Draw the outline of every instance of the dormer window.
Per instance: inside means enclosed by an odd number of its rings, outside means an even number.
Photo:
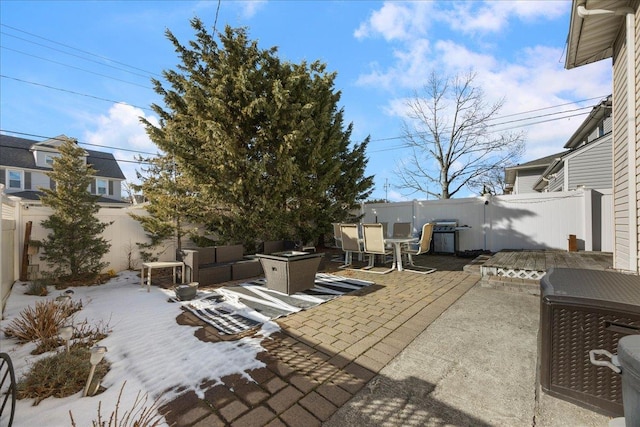
[[[101,179],[96,179],[96,194],[101,195],[106,195],[107,193],[108,184],[107,180]]]
[[[13,189],[22,189],[23,181],[22,171],[14,170],[9,170],[8,173],[8,188]]]
[[[46,165],[51,166],[52,168],[54,159],[55,156],[47,154],[46,154],[44,160]]]

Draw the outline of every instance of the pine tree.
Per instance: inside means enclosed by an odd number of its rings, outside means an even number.
[[[248,39],[246,30],[227,27],[219,36],[220,44],[206,30],[199,19],[191,20],[197,38],[184,47],[171,32],[166,32],[183,62],[174,70],[165,71],[164,76],[170,87],[154,80],[155,89],[164,99],[165,107],[152,106],[161,119],[158,127],[143,119],[151,139],[164,151],[174,156],[199,186],[204,221],[223,238],[250,245],[257,240],[289,238],[305,241],[331,231],[331,222],[344,220],[351,209],[371,193],[372,177],[364,177],[368,139],[350,149],[351,125],[344,129],[343,110],[338,108],[340,93],[333,88],[336,74],[326,72],[326,66],[319,62],[293,64],[279,60],[276,47],[266,50],[259,49],[257,43]]]
[[[144,261],[156,260],[158,252],[163,252],[162,245],[167,242],[176,243],[176,250],[181,251],[182,241],[187,232],[185,227],[191,217],[195,216],[194,209],[199,209],[197,195],[195,191],[196,185],[184,174],[179,166],[171,156],[160,155],[153,158],[145,158],[139,157],[138,160],[147,164],[147,167],[137,172],[137,176],[141,183],[132,185],[133,190],[142,193],[147,201],[146,209],[149,215],[143,215],[129,214],[140,223],[151,241],[147,243],[136,243],[141,250],[141,256]]]
[[[88,190],[95,174],[95,170],[85,162],[86,152],[76,144],[75,140],[67,140],[58,147],[60,155],[54,159],[52,171],[46,174],[55,182],[55,189],[42,189],[43,194],[41,198],[43,205],[51,207],[54,212],[46,219],[41,222],[42,226],[51,231],[42,243],[43,253],[41,257],[53,269],[51,273],[57,277],[65,277],[71,280],[82,279],[96,275],[109,264],[101,261],[103,256],[109,251],[110,245],[107,240],[102,237],[102,233],[110,223],[100,223],[94,215],[99,211],[98,196],[92,195]]]

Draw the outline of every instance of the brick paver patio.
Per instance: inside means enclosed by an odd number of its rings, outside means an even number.
[[[222,384],[210,384],[202,400],[193,392],[186,393],[160,408],[171,426],[318,426],[328,419],[452,304],[478,282],[480,277],[463,272],[461,268],[471,260],[447,256],[426,256],[423,261],[439,270],[429,275],[395,271],[386,275],[340,270],[335,274],[374,281],[374,285],[301,312],[276,320],[282,330],[263,340],[261,345],[266,349],[257,356],[266,366],[246,373],[256,382],[249,382],[238,374],[222,378]],[[202,327],[196,334],[202,340],[215,342],[224,339],[215,330],[187,312],[178,317],[178,322]],[[338,264],[327,261],[323,270],[334,273]]]

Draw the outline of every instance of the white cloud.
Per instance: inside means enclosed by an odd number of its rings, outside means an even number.
[[[267,1],[265,0],[251,0],[247,1],[240,1],[236,3],[241,7],[242,17],[248,19],[253,17],[262,7],[266,5]]]
[[[390,117],[407,118],[406,97],[423,86],[432,69],[446,77],[472,70],[477,74],[474,84],[483,89],[488,103],[506,100],[499,116],[511,116],[495,122],[507,122],[500,128],[526,132],[527,148],[524,160],[529,160],[561,151],[567,140],[584,119],[585,115],[552,121],[556,116],[544,115],[563,112],[569,117],[571,109],[597,104],[598,100],[579,103],[571,101],[607,96],[611,91],[611,66],[608,60],[571,70],[565,70],[562,61],[563,52],[561,48],[533,44],[514,53],[508,58],[500,55],[500,49],[470,48],[479,45],[476,37],[472,40],[464,35],[479,33],[492,33],[501,31],[520,22],[555,19],[567,13],[571,2],[551,1],[542,3],[538,1],[491,1],[487,2],[429,3],[429,9],[417,7],[415,3],[386,3],[361,24],[355,34],[359,38],[380,36],[389,42],[388,49],[392,50],[395,61],[384,69],[374,63],[369,73],[362,74],[357,81],[359,85],[385,89],[392,95],[383,109]],[[427,37],[426,29],[437,23],[445,23],[450,27]],[[540,109],[526,115],[510,115]],[[515,121],[529,116],[529,121]],[[553,109],[546,108],[566,104]]]
[[[140,121],[141,116],[145,118],[154,125],[159,125],[156,116],[145,116],[144,110],[125,104],[114,104],[109,110],[108,114],[95,117],[91,120],[95,125],[95,130],[86,132],[83,139],[86,143],[98,145],[98,147],[91,146],[87,148],[99,151],[112,151],[116,160],[123,160],[119,164],[128,181],[137,181],[135,171],[139,164],[128,162],[134,160],[135,152],[125,151],[117,149],[137,150],[145,157],[149,157],[149,153],[158,153],[158,148],[149,138],[143,125]],[[101,146],[110,148],[108,149],[99,148]]]
[[[397,40],[411,39],[419,35],[424,35],[429,27],[429,19],[430,13],[433,9],[433,3],[429,2],[402,3],[392,2],[385,2],[381,9],[372,13],[367,21],[362,23],[354,33],[354,36],[359,39],[381,35],[386,41]]]
[[[463,2],[454,4],[453,8],[441,10],[440,18],[449,24],[453,30],[462,32],[466,34],[496,32],[503,30],[514,17],[524,21],[528,21],[541,18],[548,19],[556,18],[566,12],[570,4],[565,1],[489,1],[487,2]]]

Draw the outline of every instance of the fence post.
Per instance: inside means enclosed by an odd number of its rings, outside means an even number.
[[[591,189],[582,188],[583,201],[584,211],[584,238],[585,244],[584,251],[593,251],[593,211],[594,207],[593,198],[593,190]]]

